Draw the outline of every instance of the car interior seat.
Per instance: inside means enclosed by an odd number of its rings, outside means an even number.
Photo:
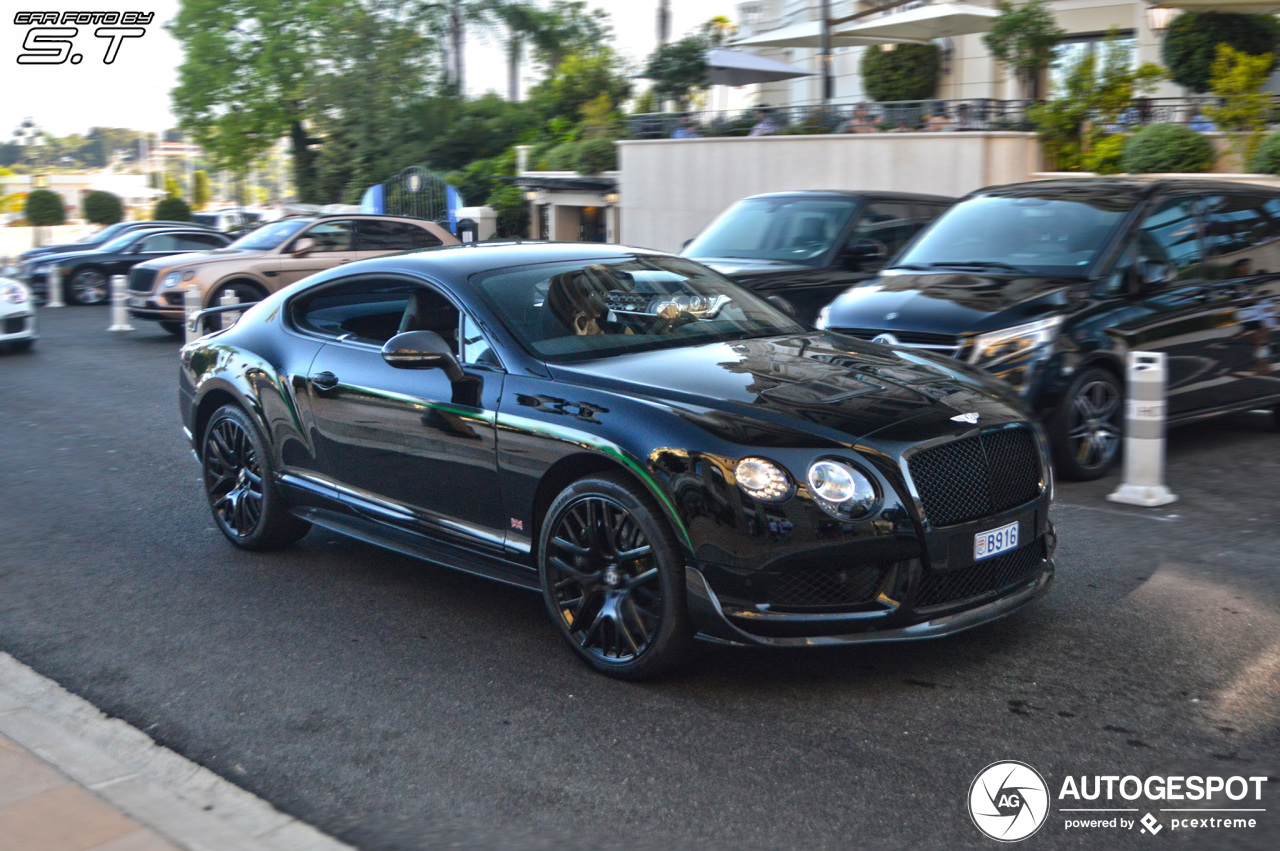
[[[413,331],[434,331],[456,349],[458,337],[459,315],[457,309],[443,296],[433,291],[418,287],[413,290],[399,325],[398,333]]]

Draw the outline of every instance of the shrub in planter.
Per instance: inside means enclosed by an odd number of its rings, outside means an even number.
[[[1100,174],[1116,174],[1123,170],[1122,156],[1124,147],[1127,140],[1126,135],[1117,133],[1097,140],[1090,151],[1084,155],[1082,163],[1084,170]]]
[[[153,220],[176,221],[188,222],[192,220],[189,206],[181,198],[164,198],[157,203],[153,215]]]
[[[30,192],[27,196],[24,207],[24,216],[31,226],[44,227],[62,225],[65,221],[65,210],[62,200],[55,192],[45,189],[37,189]]]
[[[574,169],[577,150],[577,143],[570,141],[565,141],[555,146],[546,152],[545,161],[546,170],[555,171],[569,171]]]
[[[1258,147],[1248,162],[1247,170],[1253,173],[1280,174],[1280,133],[1272,133],[1267,135]]]
[[[603,138],[596,138],[581,141],[577,143],[574,159],[574,168],[580,175],[593,175],[617,168],[616,146],[612,140]]]
[[[938,48],[934,45],[897,44],[895,49],[888,51],[879,46],[868,47],[864,53],[861,64],[861,74],[868,97],[879,102],[925,100],[934,98],[938,84],[940,65]]]
[[[1153,124],[1138,131],[1124,143],[1122,157],[1123,170],[1132,174],[1155,173],[1194,173],[1208,171],[1217,159],[1217,155],[1210,141],[1203,135],[1184,126],[1171,124]]]
[[[1226,44],[1239,51],[1257,56],[1269,53],[1275,54],[1280,43],[1280,22],[1271,16],[1252,14],[1230,14],[1211,12],[1200,13],[1188,12],[1176,17],[1168,28],[1162,47],[1162,59],[1172,81],[1196,92],[1207,92],[1210,88],[1211,77],[1218,44]]]
[[[88,193],[83,199],[83,210],[86,220],[92,223],[106,225],[114,224],[123,220],[124,214],[123,206],[120,197],[109,192],[99,190]]]

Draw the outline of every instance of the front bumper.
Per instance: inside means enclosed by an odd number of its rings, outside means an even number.
[[[38,338],[36,315],[34,311],[6,313],[0,318],[0,343],[14,342]]]
[[[126,304],[128,315],[133,318],[161,321],[183,322],[185,317],[185,312],[182,302],[183,291],[179,290],[175,293],[171,293],[158,297],[149,293],[145,294],[134,291],[129,291],[126,298]],[[178,300],[176,304],[167,302],[168,295],[174,295]]]

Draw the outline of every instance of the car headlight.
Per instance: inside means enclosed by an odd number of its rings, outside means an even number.
[[[968,360],[972,364],[987,367],[1004,363],[1034,352],[1046,356],[1063,320],[1061,316],[1051,318],[979,335],[973,338]]]
[[[820,330],[824,330],[828,327],[830,307],[829,305],[820,309],[814,325],[815,329]]]
[[[852,518],[865,516],[874,508],[878,495],[874,483],[864,474],[849,464],[834,459],[823,459],[813,463],[808,470],[807,478],[811,495],[826,509],[841,516]]]
[[[28,300],[28,294],[26,288],[16,283],[6,283],[0,290],[0,297],[5,302],[12,304],[25,304]]]
[[[195,275],[194,270],[175,270],[165,275],[162,283],[164,287],[169,288],[176,286],[181,282],[185,282],[191,280]]]
[[[738,485],[746,494],[762,501],[773,502],[781,501],[790,495],[791,485],[789,478],[782,468],[770,461],[755,456],[740,460],[735,469],[735,478]]]

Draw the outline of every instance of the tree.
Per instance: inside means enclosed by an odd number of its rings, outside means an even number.
[[[867,93],[874,101],[904,101],[932,99],[936,93],[940,71],[939,51],[935,45],[899,44],[891,51],[877,45],[867,48],[861,62],[861,72]]]
[[[183,199],[166,197],[156,204],[153,214],[153,220],[164,221],[178,221],[187,222],[192,220],[190,208]]]
[[[508,69],[508,101],[517,102],[520,98],[520,69],[523,63],[526,43],[528,37],[538,32],[542,26],[545,18],[544,13],[530,2],[497,2],[493,8],[493,14],[502,24],[506,32],[505,47]]]
[[[1209,92],[1218,43],[1226,44],[1238,51],[1252,55],[1276,54],[1280,41],[1280,24],[1274,17],[1267,15],[1207,13],[1184,13],[1175,18],[1166,33],[1162,48],[1162,56],[1172,81],[1196,92]]]
[[[996,7],[1001,11],[982,41],[994,58],[1001,63],[1016,77],[1022,81],[1026,96],[1035,99],[1040,98],[1040,77],[1054,61],[1054,49],[1065,34],[1065,30],[1058,26],[1052,12],[1043,0],[1029,0],[1021,6],[1016,6],[1009,0],[1000,0]]]
[[[541,16],[538,28],[531,35],[534,59],[546,69],[549,77],[559,73],[561,65],[569,56],[587,54],[613,40],[613,33],[608,14],[600,9],[588,11],[584,0],[554,0]]]
[[[24,216],[29,224],[34,227],[47,227],[61,225],[65,222],[65,207],[59,195],[51,190],[43,189],[37,189],[30,192],[27,196],[24,208]]]
[[[1085,51],[1067,67],[1062,88],[1049,101],[1028,108],[1028,116],[1035,124],[1056,169],[1077,170],[1094,143],[1125,125],[1121,120],[1122,113],[1134,107],[1134,97],[1149,92],[1163,75],[1163,70],[1151,63],[1146,63],[1135,70],[1132,66],[1132,48],[1120,40],[1114,29],[1100,51]]]
[[[193,176],[192,201],[192,206],[198,210],[202,209],[208,205],[212,197],[210,182],[209,177],[207,172],[203,170],[196,170]]]
[[[607,98],[612,108],[616,109],[630,94],[631,86],[627,78],[625,66],[620,56],[606,45],[587,53],[569,55],[560,65],[556,74],[550,76],[530,91],[530,101],[545,120],[565,119],[570,122],[576,122],[583,106],[602,95]]]
[[[171,174],[165,174],[163,180],[163,186],[167,197],[174,198],[180,198],[182,194],[177,180]]]
[[[648,59],[643,76],[652,81],[654,93],[659,100],[676,100],[679,109],[685,109],[688,101],[695,93],[708,87],[706,54],[709,49],[722,45],[737,30],[725,16],[717,16],[707,21],[695,32],[675,42],[661,44]]]
[[[91,223],[110,225],[122,221],[124,217],[124,211],[121,199],[115,194],[104,191],[92,191],[85,196],[83,202],[83,210],[85,219]]]
[[[1260,93],[1275,63],[1275,56],[1270,53],[1254,56],[1236,50],[1226,43],[1218,43],[1217,56],[1212,67],[1210,90],[1219,100],[1219,106],[1206,106],[1203,111],[1205,116],[1215,123],[1218,127],[1231,133],[1231,144],[1242,168],[1249,163],[1262,139],[1271,111],[1271,95]]]

